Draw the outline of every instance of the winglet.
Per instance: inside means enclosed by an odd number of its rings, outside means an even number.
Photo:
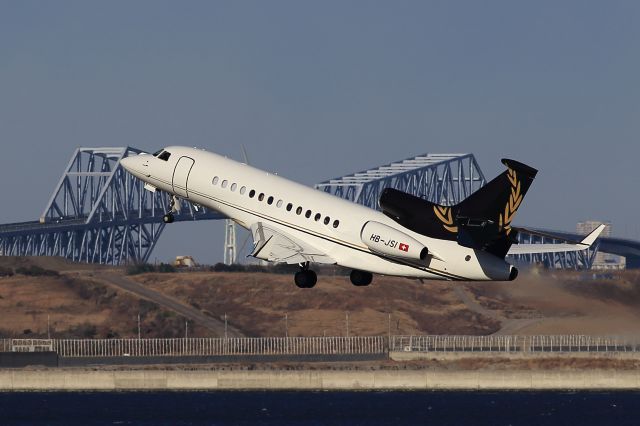
[[[579,244],[582,245],[589,247],[593,244],[600,235],[605,228],[606,226],[605,224],[601,224],[594,230],[583,239]]]

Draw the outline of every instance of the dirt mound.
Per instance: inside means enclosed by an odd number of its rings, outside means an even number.
[[[78,262],[73,262],[63,257],[53,256],[27,256],[23,257],[15,256],[0,256],[0,267],[16,269],[21,268],[27,268],[35,266],[47,270],[55,271],[57,272],[71,270],[95,270],[108,269],[111,267]]]
[[[515,282],[495,283],[474,283],[466,286],[480,304],[495,311],[507,319],[536,319],[536,321],[524,322],[525,326],[517,330],[517,334],[576,334],[640,336],[640,281],[636,272],[630,271],[615,274],[606,280],[588,273],[569,271],[533,271],[520,277]]]
[[[350,335],[386,335],[391,327],[392,334],[489,334],[499,329],[499,323],[491,318],[480,316],[470,311],[462,304],[451,290],[451,284],[443,282],[428,282],[424,284],[417,281],[398,278],[376,277],[374,284],[368,287],[353,287],[345,276],[321,276],[318,285],[312,289],[299,289],[293,283],[292,276],[258,273],[205,273],[147,274],[134,277],[137,281],[156,290],[197,307],[216,317],[222,317],[226,314],[229,321],[248,335],[261,336],[285,335],[287,328],[290,335],[310,336],[327,335],[347,335],[347,321]]]
[[[493,283],[455,283],[376,276],[370,287],[353,287],[345,275],[320,274],[318,283],[314,289],[297,289],[292,276],[265,273],[201,272],[149,273],[127,277],[149,288],[190,306],[213,318],[222,319],[226,316],[229,324],[249,336],[313,336],[332,335],[445,334],[486,335],[500,332],[511,334],[578,334],[640,336],[640,274],[633,272],[618,273],[605,279],[579,272],[525,271],[515,282]],[[45,335],[48,316],[58,337],[111,336],[133,337],[137,335],[137,314],[141,314],[142,333],[144,337],[184,336],[185,319],[174,312],[140,298],[135,294],[110,285],[99,278],[106,268],[72,263],[60,258],[22,258],[0,257],[0,267],[14,268],[36,266],[59,273],[52,276],[31,276],[20,274],[0,278],[1,337],[21,335],[27,330],[33,335]],[[189,336],[212,336],[212,332],[189,323]],[[125,274],[123,270],[109,268],[112,274]]]

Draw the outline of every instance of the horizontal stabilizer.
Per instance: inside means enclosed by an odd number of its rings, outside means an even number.
[[[602,224],[589,234],[581,241],[577,243],[542,244],[519,244],[511,246],[508,255],[524,254],[547,253],[580,251],[588,249],[593,245],[606,226]],[[544,235],[547,237],[563,240],[563,238],[547,234]]]

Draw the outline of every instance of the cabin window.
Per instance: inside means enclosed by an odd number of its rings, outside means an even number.
[[[212,181],[213,186],[214,185],[217,185],[219,180],[219,177],[217,176],[215,176]]]
[[[237,184],[235,183],[233,183],[230,188],[232,192],[235,192],[236,188],[237,188]]]
[[[296,214],[299,215],[301,214],[303,210],[302,207],[298,207],[296,210]]]
[[[246,187],[244,186],[243,185],[240,189],[240,194],[244,194],[246,191]]]
[[[228,184],[228,182],[226,179],[222,181],[221,186],[222,188],[226,188]]]
[[[282,207],[283,203],[283,201],[282,200],[278,200],[278,203],[277,201],[276,205],[278,208]]]
[[[306,219],[307,218],[311,218],[310,217],[312,213],[311,210],[307,210],[305,214]]]
[[[292,203],[288,203],[286,207],[286,209],[287,211],[291,211],[293,206]]]
[[[334,220],[333,224],[333,228],[338,228],[339,224],[339,220]]]
[[[258,197],[259,202],[260,201],[263,201],[265,196],[265,194],[264,193],[260,193]]]
[[[273,203],[274,199],[272,196],[269,196],[268,200],[267,201],[268,204],[271,205]]]
[[[160,160],[168,161],[171,155],[168,151],[165,151],[160,154],[157,158],[162,159]]]
[[[255,190],[251,189],[253,190],[250,190],[249,195],[250,198],[253,198],[255,195]]]
[[[314,219],[316,222],[320,220],[321,216],[321,214],[319,213],[317,213],[314,218]]]
[[[327,225],[330,223],[330,217],[326,216],[324,219],[324,224]]]

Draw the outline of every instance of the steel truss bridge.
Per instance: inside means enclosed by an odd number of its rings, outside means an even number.
[[[78,148],[73,154],[47,205],[38,221],[0,225],[0,251],[3,255],[26,256],[62,256],[73,261],[117,265],[132,262],[147,262],[165,226],[162,219],[169,202],[167,194],[159,191],[152,193],[143,188],[144,184],[125,171],[119,163],[122,158],[143,152],[137,148],[124,147],[120,148]],[[220,214],[182,202],[180,211],[175,217],[176,221],[223,218]]]
[[[166,225],[161,221],[169,202],[167,194],[159,191],[152,193],[145,190],[142,182],[126,172],[119,164],[120,159],[143,152],[133,147],[78,148],[73,154],[39,220],[35,221],[0,225],[0,254],[18,256],[61,256],[73,261],[117,265],[132,263],[147,262]],[[376,209],[380,193],[386,187],[395,188],[437,203],[447,205],[456,204],[484,185],[486,180],[473,154],[425,154],[323,182],[314,186],[318,189]],[[551,268],[589,269],[597,251],[597,247],[578,253],[548,253],[520,256],[517,261],[542,264]],[[225,219],[219,213],[182,201],[175,221]],[[522,233],[519,240],[527,242],[554,242],[546,238]],[[640,256],[640,243],[635,243],[635,250]],[[630,244],[622,244],[627,250]]]

